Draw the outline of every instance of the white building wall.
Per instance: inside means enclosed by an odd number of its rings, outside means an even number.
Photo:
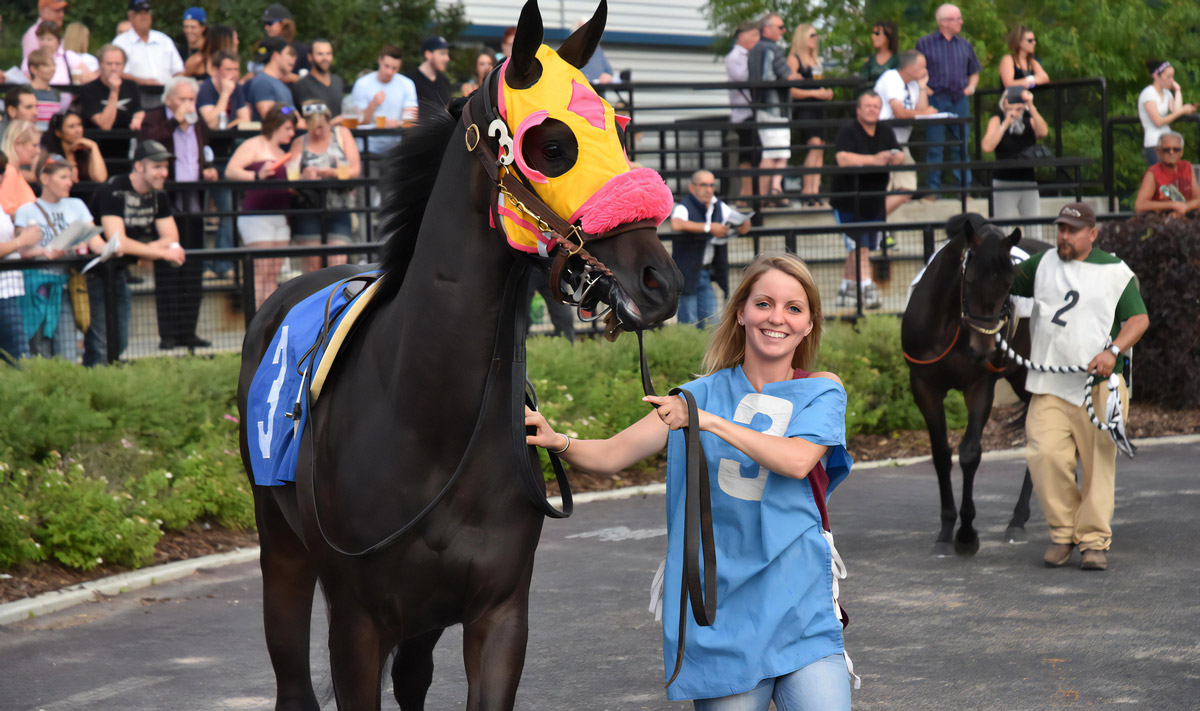
[[[696,36],[711,35],[703,9],[706,0],[655,0],[651,2],[640,2],[633,0],[610,0],[608,4],[608,20],[605,29],[612,31],[677,34]],[[464,0],[461,4],[465,7],[467,19],[477,25],[510,26],[516,24],[523,4],[520,0]],[[591,16],[597,5],[593,0],[540,0],[539,4],[544,26],[548,29],[573,29],[581,16]],[[439,0],[439,5],[446,6],[457,4],[446,0]]]

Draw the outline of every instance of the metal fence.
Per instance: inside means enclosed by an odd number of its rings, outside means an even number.
[[[901,314],[904,310],[910,283],[946,237],[943,222],[914,222],[906,223],[868,223],[834,226],[753,227],[747,235],[728,238],[728,278],[729,290],[736,289],[743,269],[761,252],[788,250],[804,258],[815,276],[826,319],[855,319],[869,313]],[[202,347],[182,345],[164,349],[160,329],[169,316],[158,309],[162,292],[155,283],[153,270],[142,266],[129,267],[126,274],[131,300],[128,346],[122,353],[119,348],[117,309],[103,309],[103,327],[107,337],[106,362],[164,355],[231,353],[240,351],[247,324],[254,314],[254,276],[258,260],[285,258],[295,259],[314,258],[321,262],[337,255],[368,262],[378,259],[381,243],[267,249],[196,250],[188,255],[190,260],[231,259],[236,265],[234,279],[205,281],[200,293],[183,295],[198,302],[197,335],[210,344]],[[881,289],[883,306],[875,311],[866,309],[860,295],[852,306],[837,307],[835,301],[848,251],[844,245],[843,231],[883,230],[895,243],[883,243],[878,253],[871,256],[874,279]],[[69,347],[58,355],[79,362],[83,354],[85,334],[75,326],[71,299],[65,293],[61,296],[59,327],[70,329]],[[75,257],[49,263],[44,260],[0,260],[0,274],[13,270],[65,270],[82,266],[86,260]],[[1054,243],[1052,217],[1008,220],[1005,225],[1020,226],[1028,237]],[[109,262],[99,266],[94,277],[103,280],[107,303],[116,303],[121,270]],[[0,299],[0,308],[8,308],[19,318],[23,308],[19,299]],[[577,332],[585,335],[599,333],[600,326],[576,321]],[[531,324],[531,334],[549,334],[552,325],[547,322]],[[1129,214],[1111,214],[1100,219],[1125,219]],[[661,234],[668,248],[676,234]],[[856,282],[866,276],[856,272]],[[719,303],[728,296],[719,292]]]

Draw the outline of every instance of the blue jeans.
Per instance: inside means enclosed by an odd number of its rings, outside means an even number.
[[[74,363],[78,355],[77,340],[78,331],[74,319],[74,313],[66,285],[62,290],[62,299],[57,326],[53,338],[47,338],[44,334],[43,329],[39,327],[33,334],[29,334],[29,350],[32,357],[52,358],[59,357]]]
[[[698,277],[700,285],[694,294],[681,294],[679,298],[677,316],[680,324],[695,324],[702,329],[707,325],[715,313],[717,305],[709,270],[701,269]]]
[[[851,681],[845,658],[840,654],[825,657],[794,672],[780,677],[765,679],[752,690],[731,696],[712,699],[698,699],[693,702],[696,711],[766,711],[773,698],[778,711],[851,711]]]
[[[214,244],[215,249],[229,249],[235,247],[234,236],[234,216],[221,216]],[[231,189],[213,189],[210,193],[217,211],[222,212],[231,211],[233,203]],[[204,268],[213,271],[219,276],[233,269],[233,263],[229,258],[210,261],[205,263]],[[220,178],[224,180],[224,170],[221,169]]]
[[[0,298],[0,362],[8,362],[16,367],[18,359],[29,356],[28,342],[25,336],[22,316],[19,304],[19,296],[10,298]]]
[[[949,147],[949,161],[954,162],[969,160],[969,155],[963,153],[962,147],[969,139],[969,126],[965,125],[957,126],[931,125],[926,128],[926,137],[929,142],[941,142],[946,140],[947,130],[955,144]],[[939,111],[952,113],[964,118],[970,116],[970,98],[965,96],[955,102],[946,92],[937,92],[930,97],[930,105]],[[943,162],[943,146],[929,146],[926,153],[926,164],[936,164]],[[941,171],[931,170],[926,173],[929,190],[939,190],[942,184]],[[962,187],[969,186],[971,182],[971,172],[966,170],[965,180],[961,170],[955,170],[954,174]]]
[[[107,364],[107,337],[106,306],[103,275],[94,272],[87,275],[87,279],[91,321],[84,339],[84,347],[83,366],[90,367]],[[127,280],[127,269],[119,268],[114,273],[117,300],[116,309],[119,342],[118,357],[128,346],[131,313],[131,298]]]

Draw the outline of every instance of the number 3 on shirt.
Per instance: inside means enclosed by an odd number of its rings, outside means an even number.
[[[764,415],[770,419],[770,425],[762,433],[777,436],[783,436],[791,419],[794,406],[789,400],[759,393],[749,393],[742,398],[735,411],[732,422],[750,426],[756,415]],[[748,501],[761,501],[768,473],[766,468],[758,466],[756,474],[752,477],[743,476],[741,462],[732,459],[721,458],[718,471],[718,482],[722,491],[732,497]]]

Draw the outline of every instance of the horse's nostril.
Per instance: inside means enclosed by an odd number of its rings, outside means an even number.
[[[646,287],[650,289],[657,289],[661,287],[661,283],[655,276],[652,269],[648,268],[644,270],[643,282]]]

